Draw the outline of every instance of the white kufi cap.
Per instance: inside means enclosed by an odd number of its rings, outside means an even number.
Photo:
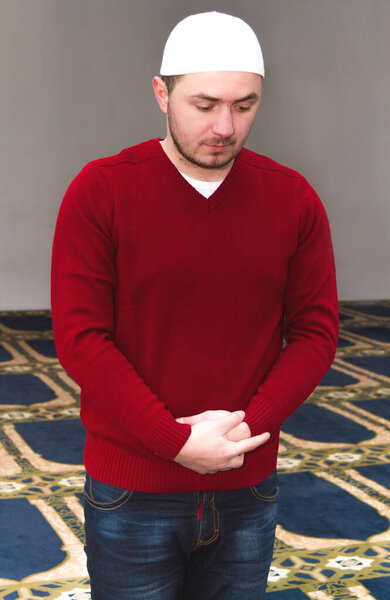
[[[249,25],[240,18],[214,11],[190,15],[179,22],[171,32],[167,40],[164,50],[160,72],[161,75],[176,75],[212,71],[231,71],[252,72],[264,76],[264,64],[261,48],[255,33]]]

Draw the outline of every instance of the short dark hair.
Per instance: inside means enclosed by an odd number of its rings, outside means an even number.
[[[184,75],[161,75],[161,79],[163,80],[166,85],[168,93],[168,94],[171,93],[177,83],[183,76]]]

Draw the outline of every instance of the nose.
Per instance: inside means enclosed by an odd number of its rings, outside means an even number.
[[[230,109],[224,107],[216,114],[216,118],[213,124],[213,133],[219,137],[228,138],[232,136],[234,132],[234,129],[232,115]]]

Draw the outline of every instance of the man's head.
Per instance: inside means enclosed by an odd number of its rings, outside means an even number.
[[[229,165],[244,144],[254,120],[259,105],[264,67],[260,45],[252,29],[242,19],[221,13],[209,12],[190,16],[178,23],[171,33],[166,43],[159,77],[154,78],[153,85],[156,98],[161,110],[167,115],[167,137],[164,143],[166,152],[176,165],[179,161],[183,168],[188,167],[199,174],[204,169],[229,169]]]

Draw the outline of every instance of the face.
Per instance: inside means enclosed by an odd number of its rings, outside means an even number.
[[[262,78],[257,74],[241,72],[224,72],[199,73],[186,75],[179,80],[167,99],[166,106],[167,122],[168,126],[167,141],[180,160],[200,169],[223,169],[229,165],[245,143],[257,112],[260,101]]]

